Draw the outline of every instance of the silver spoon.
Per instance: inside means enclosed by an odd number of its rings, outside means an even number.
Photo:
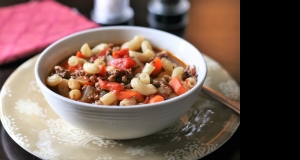
[[[231,109],[236,112],[236,113],[240,115],[240,102],[234,100],[229,98],[221,93],[207,86],[203,85],[201,91],[205,94],[217,100]]]

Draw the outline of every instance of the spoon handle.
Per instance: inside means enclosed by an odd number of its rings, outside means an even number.
[[[231,99],[219,92],[207,86],[203,85],[201,90],[204,94],[208,95],[217,100],[223,104],[230,108],[240,115],[240,102],[236,101]]]

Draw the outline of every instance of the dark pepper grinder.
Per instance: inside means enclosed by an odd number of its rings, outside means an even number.
[[[147,20],[151,28],[155,28],[161,30],[163,30],[181,37],[184,35],[186,27],[188,24],[188,12],[190,8],[190,2],[187,0],[150,0],[148,3],[147,10],[148,8],[148,13]]]

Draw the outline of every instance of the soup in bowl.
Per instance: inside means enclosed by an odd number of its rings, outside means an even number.
[[[196,100],[206,77],[207,71],[206,63],[200,51],[184,39],[166,32],[150,28],[129,26],[113,26],[86,30],[69,35],[55,42],[45,49],[38,58],[35,68],[35,74],[37,82],[45,98],[53,110],[64,120],[74,126],[101,137],[118,140],[138,138],[149,135],[162,130],[177,122],[193,104]]]

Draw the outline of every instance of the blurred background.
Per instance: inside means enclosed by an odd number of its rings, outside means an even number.
[[[190,8],[188,14],[188,21],[183,37],[198,48],[203,53],[209,56],[218,62],[227,70],[236,81],[240,84],[240,0],[189,0],[190,4]],[[133,24],[137,26],[144,26],[149,27],[149,25],[146,18],[148,13],[147,6],[150,0],[130,0],[130,5],[134,12]],[[58,2],[77,9],[77,10],[88,18],[91,18],[91,10],[93,10],[94,4],[94,0],[57,0]],[[0,7],[2,7],[29,1],[30,0],[0,0]]]

